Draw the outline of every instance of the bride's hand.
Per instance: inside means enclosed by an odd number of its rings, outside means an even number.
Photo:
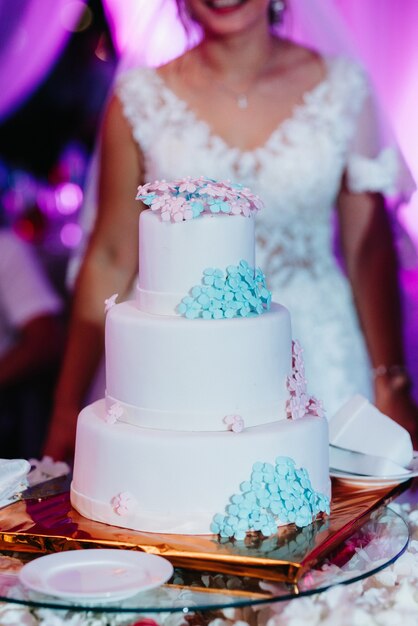
[[[380,389],[376,396],[376,406],[381,412],[390,417],[395,421],[408,430],[411,436],[414,450],[418,450],[418,407],[411,395],[410,390],[406,388],[404,389]]]
[[[65,461],[72,464],[73,460],[75,444],[76,425],[77,421],[78,413],[77,409],[68,408],[63,410],[56,410],[52,418],[43,451],[44,455],[49,456],[56,461]]]

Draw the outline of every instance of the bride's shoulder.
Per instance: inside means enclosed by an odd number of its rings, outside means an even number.
[[[318,51],[312,48],[307,47],[287,39],[276,39],[275,51],[272,61],[272,73],[279,81],[283,80],[299,89],[303,93],[309,91],[317,85],[324,81],[328,74],[329,70],[327,62],[323,55]]]
[[[155,68],[156,74],[170,87],[178,81],[178,77],[183,75],[185,70],[187,71],[194,60],[195,54],[193,49],[192,49],[185,52],[179,56]]]
[[[182,64],[187,53],[173,59],[168,62],[161,65],[156,68],[156,72],[164,79],[170,78],[173,74],[177,73]]]
[[[353,94],[357,92],[363,94],[371,90],[370,78],[366,69],[360,61],[351,57],[344,55],[331,55],[323,57],[328,69],[328,73],[333,84],[339,85],[342,90],[349,92]]]
[[[325,53],[318,49],[304,45],[288,39],[277,39],[277,57],[279,64],[284,57],[290,68],[319,76],[322,74],[323,78],[331,69],[338,73],[348,72],[354,74],[366,76],[367,74],[364,67],[358,59],[342,54],[331,54]]]
[[[146,85],[153,82],[155,75],[155,69],[147,66],[133,66],[135,67],[126,68],[117,73],[115,79],[115,90],[116,92],[121,88],[127,88],[142,85]]]

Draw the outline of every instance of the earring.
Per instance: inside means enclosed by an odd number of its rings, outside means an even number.
[[[285,8],[285,2],[282,0],[270,0],[269,12],[270,20],[271,24],[277,24],[282,21],[283,15]]]

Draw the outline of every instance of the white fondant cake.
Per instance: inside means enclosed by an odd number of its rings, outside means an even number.
[[[240,414],[248,427],[268,423],[284,417],[287,397],[286,379],[291,369],[291,344],[289,311],[277,304],[263,315],[241,319],[221,319],[212,322],[200,319],[189,320],[179,316],[159,316],[140,312],[135,302],[126,302],[115,306],[109,311],[106,322],[106,354],[107,408],[117,402],[122,404],[124,410],[120,420],[143,427],[168,430],[205,431],[218,431],[226,428],[223,419],[226,415]]]
[[[141,216],[139,234],[139,265],[140,269],[137,293],[137,301],[140,309],[145,312],[163,315],[175,315],[177,306],[192,286],[199,283],[204,269],[211,267],[224,268],[244,258],[253,268],[255,264],[254,221],[253,217],[221,215],[202,215],[197,219],[180,222],[162,222],[159,215],[151,211],[144,211]]]
[[[247,190],[242,191],[201,179],[190,183],[186,195],[181,192],[181,180],[159,194],[158,186],[142,188],[144,202],[149,192],[151,210],[141,212],[139,233],[140,249],[137,300],[111,306],[106,318],[106,398],[85,408],[79,415],[71,499],[76,510],[91,519],[148,532],[202,534],[213,532],[242,539],[242,531],[257,530],[269,535],[277,525],[291,521],[304,525],[325,509],[329,488],[327,423],[314,399],[307,397],[301,361],[297,349],[293,354],[289,311],[270,301],[261,272],[254,270],[254,210],[258,206]],[[184,202],[178,219],[179,198],[185,198],[199,207],[193,216]],[[285,489],[292,494],[292,504],[279,494]],[[161,213],[152,207],[156,197],[160,199]],[[261,515],[261,500],[271,513]],[[218,210],[222,192],[224,205]]]
[[[262,426],[247,428],[241,433],[224,432],[163,431],[147,428],[141,429],[125,423],[107,424],[103,423],[104,401],[100,400],[82,411],[79,419],[76,469],[72,489],[72,501],[83,515],[106,523],[138,529],[148,532],[202,534],[210,533],[210,527],[214,514],[223,511],[231,495],[238,491],[240,483],[250,475],[254,461],[258,459],[274,460],[280,453],[292,457],[297,465],[307,469],[314,487],[328,493],[328,458],[324,442],[327,430],[322,419],[308,416],[299,420],[281,420]],[[132,495],[132,505],[122,517],[111,505],[112,498],[123,492]],[[80,466],[80,458],[86,463]]]

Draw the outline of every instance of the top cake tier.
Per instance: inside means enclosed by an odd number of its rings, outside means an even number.
[[[191,294],[205,291],[212,278],[216,293],[205,292],[202,300],[219,297],[220,282],[224,272],[237,276],[238,268],[248,278],[251,285],[255,279],[257,295],[262,291],[264,277],[255,271],[254,215],[262,206],[260,199],[247,188],[225,181],[221,183],[203,177],[195,179],[188,178],[170,182],[156,181],[139,187],[137,198],[151,209],[141,213],[139,231],[139,279],[137,287],[137,302],[142,312],[164,315],[176,315],[185,313],[180,308],[187,308]],[[252,306],[255,311],[258,305],[250,295],[251,305],[239,303],[230,309],[224,301],[223,311],[217,310],[212,317],[229,317],[233,314],[247,315]],[[233,290],[236,281],[231,276],[227,288]],[[186,316],[197,317],[195,308]],[[211,316],[206,310],[203,317]]]
[[[254,219],[252,215],[202,214],[198,218],[179,222],[163,221],[159,213],[146,209],[140,214],[139,229],[139,279],[137,289],[137,301],[140,309],[144,312],[165,315],[177,315],[177,307],[193,286],[201,284],[203,272],[209,268],[219,268],[223,270],[231,265],[236,265],[243,260],[253,267],[255,262]]]

